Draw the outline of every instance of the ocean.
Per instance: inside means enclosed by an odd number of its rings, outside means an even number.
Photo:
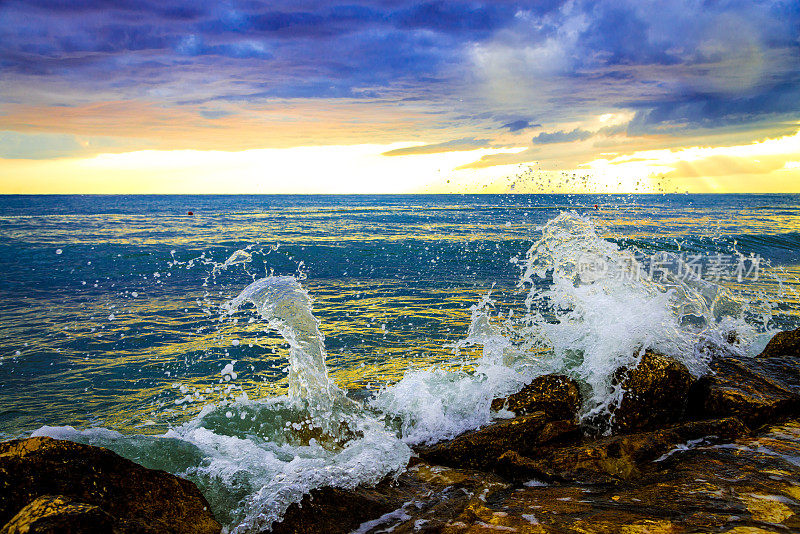
[[[105,446],[148,467],[164,469],[197,482],[228,531],[244,533],[266,528],[309,490],[325,485],[346,487],[375,482],[407,465],[413,445],[436,442],[491,422],[490,400],[514,391],[537,375],[560,371],[578,379],[586,391],[585,417],[612,417],[616,392],[608,380],[618,366],[631,364],[646,347],[680,359],[698,377],[705,369],[704,345],[726,343],[743,354],[756,354],[776,331],[800,327],[800,195],[519,195],[305,196],[2,196],[0,209],[0,439],[44,435]]]

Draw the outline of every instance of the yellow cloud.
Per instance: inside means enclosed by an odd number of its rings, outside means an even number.
[[[703,159],[692,161],[680,161],[674,164],[674,170],[665,174],[665,178],[704,177],[717,176],[728,176],[744,174],[758,175],[763,174],[768,174],[787,165],[786,156],[782,155],[763,156],[758,159],[746,157],[738,157],[723,155],[713,155]]]
[[[28,133],[61,133],[88,136],[111,136],[128,140],[121,150],[130,151],[150,148],[162,150],[213,150],[234,151],[268,147],[281,148],[301,146],[376,143],[389,144],[401,139],[413,139],[429,127],[431,118],[425,109],[379,102],[366,103],[344,99],[335,101],[315,99],[311,100],[276,100],[264,105],[243,107],[231,106],[227,113],[216,118],[204,116],[204,109],[196,106],[166,107],[147,102],[133,101],[111,101],[78,106],[48,106],[6,105],[0,119],[0,130]],[[467,136],[468,132],[456,132],[457,135]]]
[[[741,145],[710,147],[691,147],[676,149],[644,150],[610,158],[599,158],[579,166],[607,182],[635,179],[647,184],[653,190],[704,192],[800,192],[800,169],[791,163],[800,159],[800,131],[792,135]]]

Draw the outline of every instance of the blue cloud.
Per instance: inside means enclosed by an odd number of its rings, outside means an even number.
[[[176,44],[174,48],[177,53],[188,56],[221,56],[230,58],[249,59],[269,59],[274,57],[268,44],[263,41],[257,40],[244,40],[218,44],[206,44],[200,36],[192,34],[184,37]]]
[[[520,119],[504,124],[502,127],[507,129],[512,132],[515,132],[534,127],[542,126],[538,124],[531,124],[530,120],[524,119]]]
[[[550,133],[543,132],[532,138],[533,144],[549,144],[566,142],[581,141],[588,139],[593,135],[592,132],[577,128],[571,131],[558,131]]]
[[[630,107],[638,110],[628,127],[628,133],[636,135],[656,132],[683,131],[695,128],[719,128],[758,122],[771,118],[779,121],[787,116],[796,118],[800,110],[800,75],[794,75],[784,80],[762,87],[748,95],[731,97],[723,94],[692,92],[658,100],[631,102]]]
[[[74,84],[75,91],[117,93],[117,98],[129,98],[155,86],[182,83],[182,78],[206,69],[207,77],[219,79],[207,100],[282,97],[362,97],[379,94],[374,90],[397,83],[436,84],[442,79],[441,67],[460,62],[459,41],[445,32],[422,32],[403,26],[412,22],[399,14],[409,12],[409,6],[323,5],[315,10],[295,11],[290,3],[232,2],[226,5],[180,4],[151,5],[144,2],[135,17],[129,12],[135,9],[130,3],[78,2],[74,11],[65,10],[61,4],[38,1],[31,4],[13,1],[0,5],[0,20],[30,21],[30,25],[4,24],[0,34],[5,46],[0,50],[0,68],[21,76],[40,76]],[[453,17],[458,10],[440,4],[439,9]],[[488,10],[470,9],[478,15]],[[453,27],[452,19],[443,26]]]
[[[213,120],[230,116],[235,114],[233,112],[228,110],[212,109],[200,109],[199,112],[201,116],[207,119]]]
[[[515,6],[501,3],[487,2],[482,4],[455,2],[436,1],[423,3],[399,10],[391,15],[392,19],[398,23],[400,27],[419,28],[445,32],[469,32],[473,39],[476,35],[484,35],[507,25],[512,21],[516,11]]]
[[[627,6],[614,3],[598,2],[591,11],[590,23],[581,36],[580,46],[591,53],[581,57],[590,62],[596,61],[605,65],[658,64],[670,65],[680,62],[680,58],[670,52],[659,39],[653,37],[649,24],[640,18],[636,11]]]

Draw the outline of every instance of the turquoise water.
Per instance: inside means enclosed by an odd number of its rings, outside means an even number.
[[[735,327],[755,350],[773,330],[800,327],[800,195],[503,195],[449,196],[4,196],[0,202],[0,436],[8,438],[40,433],[104,444],[143,463],[189,476],[199,483],[231,530],[245,532],[266,526],[294,499],[321,483],[348,485],[377,479],[406,462],[409,444],[434,441],[487,421],[489,397],[548,369],[567,369],[593,387],[596,394],[585,411],[603,409],[605,374],[625,356],[605,357],[609,347],[650,345],[681,352],[698,336]],[[726,303],[709,306],[702,326],[689,331],[686,312],[673,325],[667,287],[593,280],[582,286],[605,289],[595,295],[557,285],[558,276],[574,276],[569,258],[589,253],[614,267],[629,253],[647,271],[658,252],[701,259],[706,269],[717,253],[730,260],[728,274],[712,281],[715,295],[725,292]],[[250,284],[273,275],[266,300],[243,300],[239,311],[224,307]],[[739,280],[733,270],[740,256],[760,258],[760,268]],[[569,368],[558,351],[575,349],[579,342],[583,363]],[[527,254],[548,224],[549,237],[533,260]],[[603,338],[602,332],[623,326],[633,333],[623,338]],[[324,426],[317,404],[344,426]],[[665,327],[639,337],[644,321],[654,321]],[[326,363],[304,358],[317,350]],[[284,319],[269,306],[292,311]],[[307,311],[310,318],[303,324],[292,322]],[[525,270],[545,269],[541,279]],[[317,372],[324,382],[307,382]],[[702,368],[701,358],[686,363]]]

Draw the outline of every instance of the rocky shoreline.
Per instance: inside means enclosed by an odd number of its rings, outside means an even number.
[[[625,392],[610,419],[578,423],[581,387],[567,376],[549,375],[537,378],[520,392],[493,402],[492,408],[511,417],[434,446],[418,447],[407,471],[372,488],[319,488],[288,509],[282,522],[273,526],[272,533],[334,534],[391,532],[399,533],[716,532],[800,532],[800,330],[776,334],[761,354],[751,358],[720,351],[712,352],[711,373],[696,381],[679,362],[652,352],[646,352],[635,369],[619,369],[613,378]],[[163,472],[146,469],[105,449],[45,438],[0,442],[0,534],[31,532],[220,532],[205,499],[193,484]]]
[[[178,534],[210,534],[220,532],[221,526],[213,517],[208,502],[193,483],[162,471],[147,469],[104,448],[44,437],[0,442],[0,523],[6,525],[0,529],[1,534],[46,533],[149,533],[170,532]]]

